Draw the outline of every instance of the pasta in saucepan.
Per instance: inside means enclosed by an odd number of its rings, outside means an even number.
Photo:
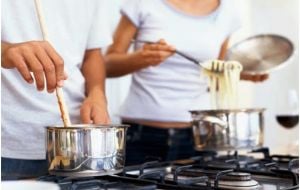
[[[213,60],[208,63],[211,69],[210,70],[204,69],[204,74],[208,76],[209,80],[209,84],[211,100],[211,104],[213,109],[233,109],[238,107],[238,89],[240,77],[240,73],[242,70],[242,66],[239,62],[235,61],[229,61]]]

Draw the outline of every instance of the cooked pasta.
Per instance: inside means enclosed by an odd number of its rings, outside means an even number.
[[[242,66],[239,62],[233,61],[226,61],[226,62],[218,60],[208,62],[210,70],[204,69],[204,74],[208,76],[209,80],[209,84],[211,100],[211,105],[213,109],[231,109],[238,108],[238,89],[240,77],[240,73],[242,70]]]

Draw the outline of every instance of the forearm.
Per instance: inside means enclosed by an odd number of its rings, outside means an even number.
[[[227,38],[223,43],[220,49],[219,55],[218,58],[220,60],[224,60],[226,56],[227,51],[229,42],[229,38]]]
[[[149,66],[155,66],[161,63],[175,52],[175,48],[168,45],[165,41],[161,39],[156,43],[152,44],[144,44],[142,48],[132,53],[127,52],[130,46],[132,39],[134,39],[137,33],[137,27],[125,16],[123,16],[115,33],[114,38],[114,43],[109,48],[107,52],[106,59],[106,73],[108,77],[117,77],[129,74],[145,68]]]
[[[107,77],[118,77],[126,75],[134,72],[144,68],[148,66],[148,65],[143,63],[139,57],[138,53],[136,52],[132,52],[134,53],[108,53],[106,57],[106,71]]]
[[[5,42],[1,41],[1,67],[5,68],[9,68],[8,67],[5,63],[4,59],[4,55],[5,51],[9,48],[10,44],[10,43]]]
[[[100,50],[98,49],[94,49],[96,50],[90,50],[86,51],[86,53],[84,61],[82,68],[82,72],[86,82],[85,84],[86,86],[86,96],[97,96],[97,99],[103,99],[106,103],[105,92],[105,73],[104,60]]]
[[[94,123],[95,124],[106,124],[110,123],[109,116],[107,110],[107,102],[105,94],[105,75],[104,60],[101,53],[100,49],[95,49],[91,50],[87,50],[85,53],[85,56],[82,68],[82,72],[85,78],[86,82],[86,97],[82,104],[80,110],[80,114],[82,122],[86,124]]]

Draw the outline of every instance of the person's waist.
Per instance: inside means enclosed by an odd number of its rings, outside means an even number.
[[[140,120],[124,118],[122,119],[122,123],[130,124],[134,125],[136,124],[141,125],[147,127],[157,128],[164,129],[186,129],[191,127],[191,123],[189,122],[170,122],[154,121],[144,120]]]
[[[191,119],[192,121],[190,110],[198,110],[199,108],[204,109],[209,108],[209,97],[205,94],[197,96],[193,98],[187,98],[176,100],[174,98],[170,98],[155,96],[151,97],[147,95],[140,94],[138,95],[133,92],[131,92],[122,106],[118,115],[118,116],[127,121],[148,125],[154,126],[162,128],[182,128],[190,126]]]

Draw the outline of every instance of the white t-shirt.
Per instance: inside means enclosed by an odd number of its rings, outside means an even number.
[[[84,78],[80,70],[82,65],[83,57],[86,50],[108,46],[111,42],[111,35],[106,22],[107,18],[106,11],[106,2],[101,0],[42,0],[41,3],[51,43],[64,60],[66,70],[68,77],[63,89],[70,115],[72,123],[80,123],[80,107],[85,95]],[[1,69],[2,75],[2,83],[1,87],[2,93],[1,100],[2,108],[1,112],[2,116],[1,124],[2,130],[2,157],[25,159],[45,159],[45,127],[53,125],[62,124],[58,105],[55,93],[49,95],[46,91],[42,92],[37,91],[35,85],[28,85],[24,80],[16,69]],[[20,0],[2,0],[2,41],[14,43],[36,40],[42,40],[42,36],[33,0],[28,1]]]
[[[168,43],[174,46],[178,49],[200,60],[207,60],[217,58],[222,44],[240,25],[240,20],[233,0],[221,0],[217,9],[210,14],[205,16],[193,16],[179,10],[174,7],[166,0],[127,0],[122,6],[121,13],[129,18],[138,29],[138,33],[135,39],[155,42],[163,38]],[[191,120],[188,110],[210,108],[210,102],[207,90],[207,81],[204,77],[200,78],[199,66],[175,54],[157,66],[151,66],[133,73],[132,82],[128,96],[123,105],[120,114],[122,118],[150,120],[157,121],[167,121],[186,122]],[[143,44],[139,43],[135,43],[135,49],[139,49]]]

